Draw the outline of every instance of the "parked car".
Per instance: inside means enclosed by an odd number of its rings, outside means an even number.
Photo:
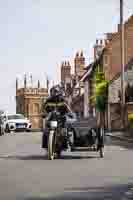
[[[12,115],[8,115],[4,116],[4,124],[5,132],[9,133],[11,131],[30,131],[31,129],[31,125],[30,121],[21,114],[16,114]]]
[[[3,117],[0,116],[0,137],[2,134],[3,136],[5,132],[4,125],[4,121]]]

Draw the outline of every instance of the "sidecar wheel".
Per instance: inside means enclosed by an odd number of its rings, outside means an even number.
[[[102,146],[99,150],[100,158],[103,158],[104,156],[104,148]]]
[[[54,131],[50,131],[48,141],[48,158],[49,160],[53,160],[54,158],[54,152],[55,142]]]
[[[57,151],[56,154],[58,159],[61,158],[61,151]]]

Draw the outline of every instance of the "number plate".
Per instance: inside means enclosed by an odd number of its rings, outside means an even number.
[[[19,125],[18,128],[25,128],[25,125]]]

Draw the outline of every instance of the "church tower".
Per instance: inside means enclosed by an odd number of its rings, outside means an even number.
[[[102,40],[103,39],[98,40],[97,38],[96,43],[94,46],[94,60],[98,59],[100,57],[103,50],[105,46],[105,43],[106,42],[106,43],[109,41],[105,41],[105,42]]]
[[[18,113],[22,114],[30,120],[32,124],[32,128],[35,129],[41,129],[42,127],[42,115],[41,117],[42,111],[42,104],[44,100],[48,97],[48,89],[44,87],[41,87],[39,79],[36,85],[36,87],[30,86],[27,83],[27,78],[25,74],[24,80],[23,87],[19,88],[18,79],[16,79],[16,113]]]
[[[61,82],[65,84],[68,82],[69,82],[69,81],[71,78],[71,68],[70,63],[65,61],[65,62],[62,63],[61,68]]]
[[[74,60],[75,75],[79,78],[84,74],[85,70],[84,71],[85,65],[85,58],[82,51],[80,52],[82,53],[77,52],[76,55],[76,56]]]

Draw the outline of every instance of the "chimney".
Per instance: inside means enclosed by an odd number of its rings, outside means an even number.
[[[106,33],[107,40],[109,40],[109,42],[112,38],[112,33]]]
[[[38,79],[38,88],[40,88],[40,81]]]
[[[27,78],[25,73],[24,80],[24,88],[28,87],[27,86]]]
[[[106,39],[104,40],[105,46],[108,45],[109,41],[110,40]]]
[[[16,92],[18,89],[18,78],[16,78]]]
[[[31,73],[30,77],[31,85],[31,89],[33,86],[33,78]]]
[[[98,45],[99,41],[100,40],[96,39],[96,45]]]
[[[63,61],[61,66],[63,67],[64,66],[64,62]]]
[[[101,38],[100,43],[101,47],[103,44],[103,40]]]
[[[49,91],[49,86],[50,82],[48,76],[46,81],[47,83],[47,88]]]
[[[80,56],[83,57],[83,52],[82,50]]]
[[[76,57],[80,56],[79,55],[78,51],[76,54]]]

